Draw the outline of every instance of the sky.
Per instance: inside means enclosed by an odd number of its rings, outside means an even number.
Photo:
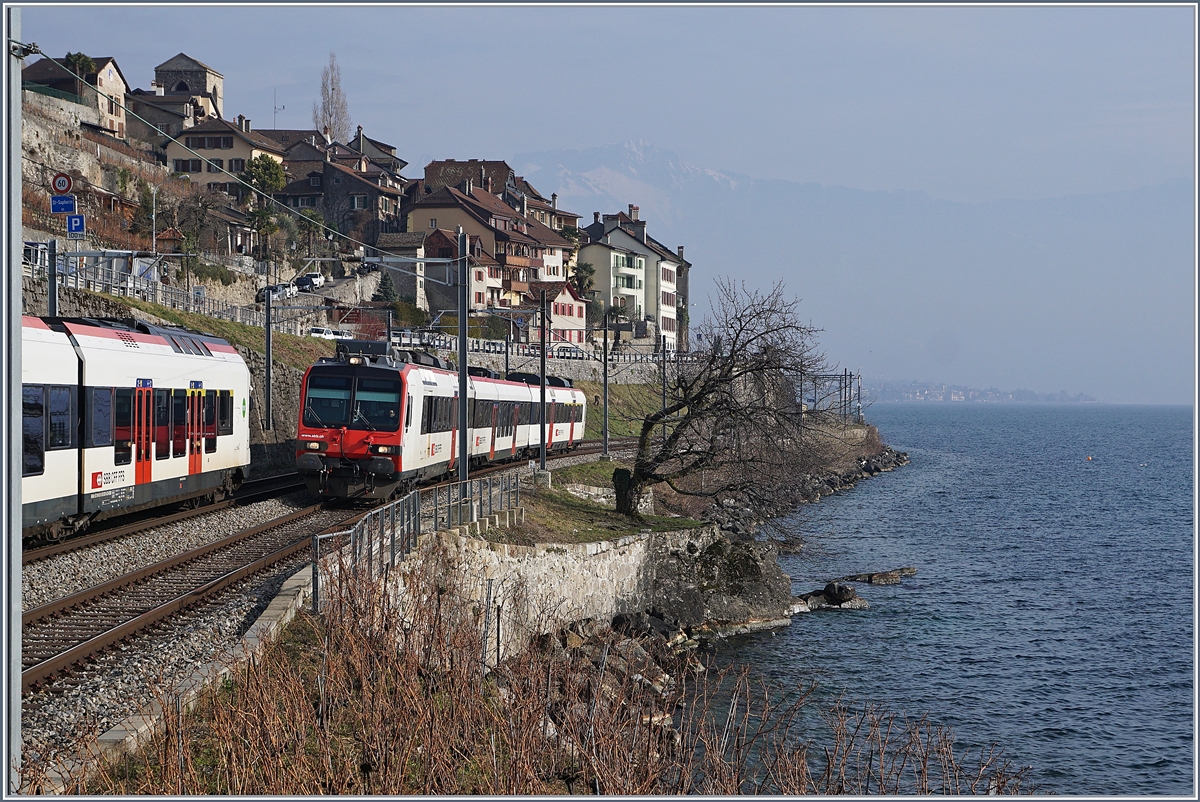
[[[55,57],[72,50],[115,57],[132,86],[149,89],[154,66],[183,51],[225,75],[225,117],[245,114],[256,127],[308,128],[328,54],[337,53],[352,120],[373,137],[395,145],[414,176],[432,158],[508,158],[517,153],[591,148],[639,139],[679,154],[693,164],[750,176],[872,191],[924,193],[935,199],[973,203],[1130,191],[1168,181],[1195,181],[1195,9],[1191,5],[1103,7],[609,7],[215,6],[23,6],[23,37]]]

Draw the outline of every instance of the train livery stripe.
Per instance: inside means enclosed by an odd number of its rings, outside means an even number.
[[[50,330],[50,327],[43,321],[40,318],[28,316],[22,316],[22,326],[28,328]]]

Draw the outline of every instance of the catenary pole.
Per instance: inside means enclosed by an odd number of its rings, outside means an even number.
[[[263,426],[265,431],[272,430],[272,397],[273,393],[272,374],[272,287],[268,286],[265,292],[264,311],[265,346],[264,408],[265,418]]]
[[[546,292],[543,288],[540,294],[540,375],[541,379],[540,396],[540,429],[541,433],[539,450],[541,471],[546,471],[546,444],[547,434],[546,411],[546,367],[547,331],[548,324],[547,315]]]
[[[462,226],[457,226],[457,243],[459,259],[458,272],[458,429],[458,458],[459,466],[458,475],[459,481],[465,483],[468,479],[468,423],[467,340],[468,328],[467,323],[469,276],[467,236]],[[460,488],[465,497],[467,490],[465,484]]]
[[[47,245],[48,267],[47,308],[48,317],[58,317],[58,272],[57,268],[58,258],[58,242],[57,238],[51,238]]]
[[[602,428],[603,444],[603,455],[605,459],[609,457],[609,346],[608,340],[609,336],[609,311],[606,303],[604,307],[603,324],[603,424]]]
[[[8,696],[6,705],[5,750],[9,769],[7,787],[9,793],[17,793],[21,760],[21,714],[22,538],[15,533],[21,532],[22,518],[21,472],[22,460],[22,385],[22,338],[21,325],[22,303],[22,172],[21,153],[22,107],[21,60],[26,54],[21,45],[21,9],[7,5],[5,21],[7,49],[4,68],[6,81],[4,119],[5,181],[8,200],[4,231],[8,267],[3,272],[4,333],[0,343],[0,368],[5,386],[0,402],[1,433],[0,438],[0,485],[3,489],[7,548],[4,553],[4,576],[8,605],[4,631]]]

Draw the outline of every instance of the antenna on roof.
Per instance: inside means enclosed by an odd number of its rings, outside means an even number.
[[[277,100],[275,87],[273,87],[273,123],[272,128],[275,129],[276,127],[276,120],[275,116],[279,110],[280,111],[285,110],[285,106],[276,105],[276,100]]]

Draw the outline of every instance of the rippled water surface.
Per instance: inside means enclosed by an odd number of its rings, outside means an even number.
[[[868,415],[890,445],[910,454],[911,464],[801,509],[787,521],[810,545],[805,554],[780,558],[797,594],[846,574],[915,565],[919,572],[896,586],[856,585],[872,607],[866,611],[828,611],[799,616],[787,630],[730,641],[720,647],[723,658],[751,662],[782,682],[818,681],[825,701],[839,694],[950,724],[963,745],[998,742],[1018,764],[1033,766],[1032,780],[1043,790],[1064,794],[1193,794],[1193,444],[1191,408],[1071,405],[879,404]]]

